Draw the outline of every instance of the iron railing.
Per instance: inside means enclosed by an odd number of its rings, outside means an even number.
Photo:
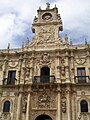
[[[83,84],[84,83],[90,83],[90,79],[89,76],[75,76],[75,83]]]
[[[15,78],[4,78],[3,81],[3,85],[15,85],[15,83],[17,79]]]
[[[33,83],[51,83],[55,82],[55,76],[51,75],[53,76],[34,76]]]

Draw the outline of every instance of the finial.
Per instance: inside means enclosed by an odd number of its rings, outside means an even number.
[[[72,45],[72,38],[70,38],[70,45]]]
[[[39,6],[39,10],[41,10],[41,6]]]
[[[45,9],[50,9],[50,3],[48,2],[49,3],[45,3],[47,4],[47,8]]]
[[[10,47],[10,43],[8,43],[7,51],[8,50],[9,52]]]
[[[87,39],[85,37],[85,44],[87,44]]]
[[[68,43],[68,37],[66,33],[65,36],[65,43]]]
[[[22,42],[22,49],[24,49],[24,42]]]
[[[56,5],[55,3],[55,8],[57,8]]]
[[[37,22],[38,19],[35,15],[34,20],[34,22]]]
[[[29,38],[27,36],[26,41],[26,46],[30,45],[29,44]]]

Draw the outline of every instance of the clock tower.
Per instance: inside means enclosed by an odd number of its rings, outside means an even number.
[[[41,44],[46,45],[46,44],[51,45],[53,45],[54,42],[54,45],[59,45],[57,44],[61,43],[61,39],[59,35],[59,31],[63,31],[63,26],[62,21],[60,15],[59,13],[58,15],[58,9],[55,4],[55,7],[51,9],[50,6],[50,5],[51,4],[47,3],[46,2],[47,6],[45,10],[40,9],[42,8],[40,6],[39,9],[37,11],[38,14],[36,18],[36,15],[33,21],[32,28],[33,33],[35,33],[35,35],[33,39],[32,44],[32,45],[36,46],[34,45],[38,45],[40,46]]]

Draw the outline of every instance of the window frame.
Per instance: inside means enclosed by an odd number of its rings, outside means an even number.
[[[9,113],[10,111],[10,107],[11,105],[9,100],[5,100],[7,101],[4,101],[3,106],[3,113]],[[7,105],[7,103],[8,103],[8,104]]]
[[[80,109],[81,113],[86,112],[84,113],[88,113],[89,107],[87,100],[84,100],[84,99],[80,101]]]
[[[84,67],[77,67],[77,72],[78,82],[81,83],[86,83],[86,68]]]

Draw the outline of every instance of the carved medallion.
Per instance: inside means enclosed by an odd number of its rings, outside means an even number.
[[[50,107],[50,97],[45,93],[44,93],[38,97],[38,107],[41,108],[46,108]]]
[[[14,61],[10,61],[12,62],[9,62],[9,67],[14,68],[18,66],[18,62]]]
[[[86,59],[84,58],[78,58],[77,57],[76,62],[78,65],[83,65],[86,61]]]

